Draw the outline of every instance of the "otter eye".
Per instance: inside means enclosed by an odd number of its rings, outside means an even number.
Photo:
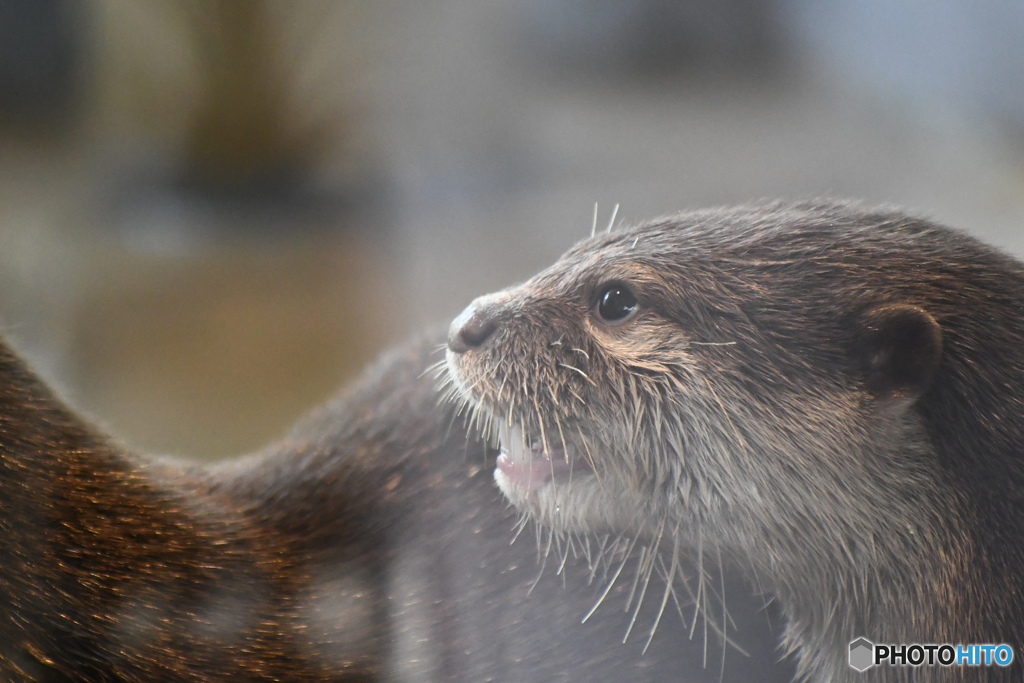
[[[595,309],[597,316],[602,322],[615,324],[627,320],[636,310],[638,306],[637,300],[629,288],[621,284],[612,284],[606,286],[599,292]]]

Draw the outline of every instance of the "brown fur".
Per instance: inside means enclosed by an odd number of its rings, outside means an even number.
[[[451,327],[448,360],[454,391],[499,438],[521,471],[538,457],[565,458],[573,467],[538,489],[498,470],[498,482],[513,503],[556,529],[570,531],[627,530],[671,538],[692,558],[742,566],[750,579],[776,594],[788,622],[784,641],[811,680],[1017,680],[1022,668],[875,668],[862,675],[847,667],[847,643],[862,635],[878,643],[1008,643],[1024,655],[1024,274],[1021,264],[956,231],[894,211],[828,202],[755,206],[684,214],[590,238],[570,250],[558,263],[521,285],[477,300]],[[636,296],[637,311],[619,324],[602,320],[595,307],[610,284],[622,283]]]
[[[586,584],[587,559],[556,550],[542,572],[534,544],[525,538],[510,546],[514,518],[491,483],[492,452],[470,438],[451,405],[441,405],[430,372],[441,337],[423,337],[390,353],[342,395],[261,453],[210,468],[130,453],[79,418],[33,376],[8,348],[0,343],[0,679],[14,681],[208,681],[212,680],[367,681],[657,681],[685,674],[691,681],[742,680],[765,673],[773,680],[786,680],[792,671],[788,661],[779,665],[759,602],[751,599],[734,616],[742,631],[732,633],[752,654],[703,665],[703,640],[685,641],[688,629],[680,619],[667,619],[645,655],[641,637],[622,644],[632,612],[624,612],[635,567],[630,563],[599,613],[610,616],[581,625],[580,619],[598,599],[604,584]],[[650,600],[639,609],[639,624],[653,622]],[[575,580],[556,575],[560,563]]]

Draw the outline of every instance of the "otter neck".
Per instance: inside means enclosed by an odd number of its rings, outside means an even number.
[[[971,642],[964,630],[951,623],[948,614],[954,610],[965,616],[970,607],[958,599],[968,585],[959,568],[949,566],[946,550],[925,556],[915,555],[915,561],[890,562],[874,567],[848,565],[837,572],[827,573],[806,567],[804,576],[775,583],[775,591],[787,620],[785,644],[797,650],[798,668],[812,680],[844,681],[861,675],[847,666],[848,644],[860,636],[877,643],[948,643]]]
[[[973,588],[980,583],[981,572],[969,537],[959,533],[957,523],[926,512],[941,509],[935,504],[917,503],[918,518],[910,522],[856,520],[846,537],[833,539],[833,545],[786,547],[780,543],[773,546],[771,534],[764,534],[762,552],[754,554],[754,579],[769,584],[787,619],[785,644],[797,652],[798,669],[815,681],[864,681],[863,675],[848,667],[848,643],[862,636],[873,642],[895,644],[989,642],[977,640],[985,630],[986,609],[979,609]],[[914,671],[915,680],[929,680],[932,675],[942,678],[941,666]],[[856,533],[858,528],[884,531]]]

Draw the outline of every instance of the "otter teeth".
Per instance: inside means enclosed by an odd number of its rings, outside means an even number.
[[[501,429],[499,436],[500,452],[497,461],[497,469],[496,476],[500,472],[517,488],[529,493],[539,490],[550,480],[560,475],[571,473],[573,463],[568,459],[564,448],[549,446],[545,449],[542,441],[538,439],[532,440],[527,448],[527,438],[520,427]]]

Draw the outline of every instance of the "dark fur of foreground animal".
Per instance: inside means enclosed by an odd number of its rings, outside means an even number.
[[[556,529],[587,532],[628,530],[671,537],[686,552],[735,562],[777,598],[787,620],[784,643],[795,650],[802,671],[815,681],[877,681],[1022,680],[1024,649],[1024,265],[961,233],[897,212],[828,202],[757,206],[689,213],[593,237],[572,248],[559,262],[522,285],[478,299],[451,325],[448,359],[454,391],[503,444],[496,478],[511,501]],[[847,666],[848,644],[861,635],[876,643],[1010,644],[1017,653],[1012,667],[875,667],[862,675]]]
[[[344,681],[716,681],[720,675],[716,642],[709,640],[709,663],[702,667],[704,638],[688,640],[689,630],[677,617],[663,619],[648,652],[641,657],[642,636],[621,644],[631,615],[623,611],[631,564],[591,623],[579,624],[604,587],[586,584],[586,562],[569,556],[563,577],[554,573],[562,558],[555,555],[531,592],[538,570],[538,551],[528,534],[510,546],[514,518],[491,481],[494,454],[470,439],[449,406],[439,406],[432,377],[427,373],[440,337],[421,339],[388,355],[347,392],[261,454],[209,468],[131,454],[78,418],[47,390],[6,346],[0,346],[0,680],[78,681],[217,680]],[[725,660],[724,680],[787,680],[793,669],[778,659],[759,599],[738,597],[737,583],[728,584],[736,596],[734,637],[750,651],[749,659],[733,650]],[[657,605],[647,603],[638,618],[638,629],[651,625]]]

